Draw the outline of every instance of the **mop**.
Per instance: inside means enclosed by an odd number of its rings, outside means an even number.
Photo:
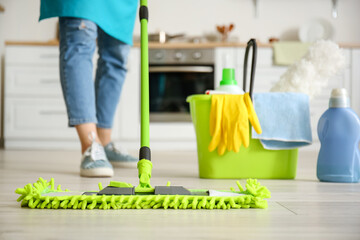
[[[148,62],[148,36],[147,31],[148,15],[147,0],[140,0],[141,43],[141,147],[139,153],[138,171],[139,183],[137,187],[125,182],[111,181],[107,187],[103,188],[100,182],[98,191],[71,191],[67,189],[62,190],[61,185],[55,186],[55,182],[53,178],[49,181],[40,178],[36,183],[28,184],[23,188],[17,188],[15,192],[21,196],[16,200],[24,207],[43,209],[128,209],[230,209],[253,208],[267,208],[267,200],[271,195],[269,190],[255,179],[247,179],[245,190],[237,180],[238,192],[233,188],[227,191],[222,191],[198,189],[187,189],[181,186],[171,186],[169,181],[166,186],[158,186],[152,187],[150,183],[152,167],[149,136],[149,85]]]

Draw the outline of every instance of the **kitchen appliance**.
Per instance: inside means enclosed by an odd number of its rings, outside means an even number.
[[[149,77],[150,99],[150,122],[191,122],[189,107],[186,101],[187,96],[194,94],[203,94],[208,89],[214,89],[214,65],[215,61],[213,48],[190,49],[167,49],[163,48],[159,49],[149,49]]]

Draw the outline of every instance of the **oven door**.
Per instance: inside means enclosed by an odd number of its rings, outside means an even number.
[[[187,122],[192,120],[189,111],[189,106],[186,100],[187,96],[194,94],[204,94],[207,89],[214,89],[214,65],[150,65],[149,70],[150,109],[150,122]]]

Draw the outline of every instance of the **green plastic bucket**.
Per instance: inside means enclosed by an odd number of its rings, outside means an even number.
[[[190,95],[187,99],[190,105],[190,111],[196,134],[199,170],[199,174],[200,178],[225,179],[253,178],[266,179],[294,179],[296,175],[297,162],[298,156],[298,149],[284,150],[265,150],[258,139],[250,139],[250,144],[248,148],[242,146],[237,154],[233,151],[225,152],[223,156],[218,155],[217,151],[209,152],[208,147],[211,140],[209,125],[209,120],[211,104],[211,95]]]

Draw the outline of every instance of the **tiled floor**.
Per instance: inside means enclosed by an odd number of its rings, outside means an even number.
[[[296,180],[261,180],[262,184],[268,187],[272,193],[268,209],[212,210],[100,210],[44,210],[21,208],[14,190],[28,183],[33,183],[40,177],[47,179],[53,178],[65,188],[73,190],[96,190],[99,181],[106,185],[111,179],[98,179],[80,178],[78,174],[80,153],[72,151],[18,151],[0,150],[0,239],[128,239],[278,239],[360,239],[360,184],[322,183],[317,181],[315,174],[316,154],[300,151]],[[162,185],[169,181],[174,185],[182,185],[189,188],[224,189],[236,187],[235,180],[222,180],[198,179],[197,157],[195,152],[154,152],[152,157],[154,165],[152,181],[152,185]],[[137,169],[116,169],[114,179],[137,184]]]

